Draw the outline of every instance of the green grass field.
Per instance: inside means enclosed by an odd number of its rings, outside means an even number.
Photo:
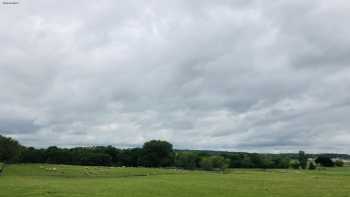
[[[19,165],[7,165],[0,178],[0,197],[39,197],[43,196],[64,197],[90,197],[94,196],[103,197],[195,197],[244,197],[242,196],[254,197],[350,197],[350,167],[308,171],[284,170],[231,170],[223,174],[219,173],[195,171],[187,171],[167,169],[129,168],[93,167],[61,165],[33,164],[21,164]]]

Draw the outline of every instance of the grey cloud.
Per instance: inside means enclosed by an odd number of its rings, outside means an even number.
[[[350,5],[347,1],[257,1],[151,1],[110,1],[88,2],[80,1],[22,2],[16,7],[0,6],[0,132],[18,139],[25,145],[42,146],[54,145],[69,146],[110,144],[123,147],[140,146],[144,141],[155,138],[169,140],[178,148],[213,149],[266,152],[271,151],[296,151],[300,149],[313,152],[326,152],[333,151],[349,153],[350,149],[344,145],[350,142],[349,125],[346,119],[350,114],[348,102],[350,71],[347,66],[350,62],[347,52],[350,45],[348,34],[350,30],[344,19],[349,18],[348,9]]]
[[[5,135],[12,134],[28,133],[32,134],[34,130],[35,131],[38,130],[40,127],[31,121],[25,120],[21,120],[15,119],[17,120],[6,119],[2,119],[0,122],[1,128],[0,132]]]

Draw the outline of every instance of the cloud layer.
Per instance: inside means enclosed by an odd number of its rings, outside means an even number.
[[[0,5],[0,133],[14,137],[24,144],[38,147],[52,145],[66,146],[110,144],[121,147],[139,146],[148,139],[162,139],[171,141],[177,148],[185,148],[267,152],[287,152],[301,149],[312,152],[335,152],[350,153],[350,66],[350,27],[347,20],[350,16],[350,3],[344,0],[326,1],[274,1],[243,0],[231,1],[81,1],[21,1],[16,5]]]

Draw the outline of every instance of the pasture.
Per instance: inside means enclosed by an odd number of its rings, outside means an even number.
[[[89,197],[93,196],[104,197],[158,197],[229,197],[233,196],[238,197],[317,197],[350,197],[350,167],[317,170],[313,171],[285,170],[238,170],[240,169],[229,170],[224,173],[197,171],[188,171],[169,169],[103,167],[61,165],[36,164],[18,164],[14,165],[7,165],[0,177],[0,197]]]

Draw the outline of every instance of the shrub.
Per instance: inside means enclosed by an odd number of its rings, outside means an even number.
[[[221,156],[213,156],[209,157],[211,158],[213,165],[214,169],[218,169],[223,170],[227,168],[228,168],[230,161]]]
[[[181,152],[176,155],[175,164],[175,166],[178,167],[186,169],[190,169],[191,170],[196,168],[198,166],[196,165],[197,155],[195,153],[189,152]]]
[[[291,160],[289,164],[290,168],[297,169],[299,169],[300,165],[299,161],[295,160]]]
[[[343,167],[344,166],[344,162],[341,160],[336,160],[335,163],[336,166],[339,167]]]
[[[334,167],[335,163],[328,157],[324,156],[319,156],[315,161],[316,163],[322,165],[320,166],[329,167]]]
[[[221,156],[211,156],[207,157],[203,157],[200,162],[200,167],[205,170],[216,170],[214,169],[221,170],[225,170],[229,165],[230,161]]]
[[[207,170],[210,171],[214,169],[213,164],[210,158],[211,157],[205,157],[201,159],[200,162],[200,166],[203,170]]]
[[[84,165],[111,165],[112,159],[110,155],[103,153],[87,153],[83,155],[82,156],[80,159],[80,163]]]

